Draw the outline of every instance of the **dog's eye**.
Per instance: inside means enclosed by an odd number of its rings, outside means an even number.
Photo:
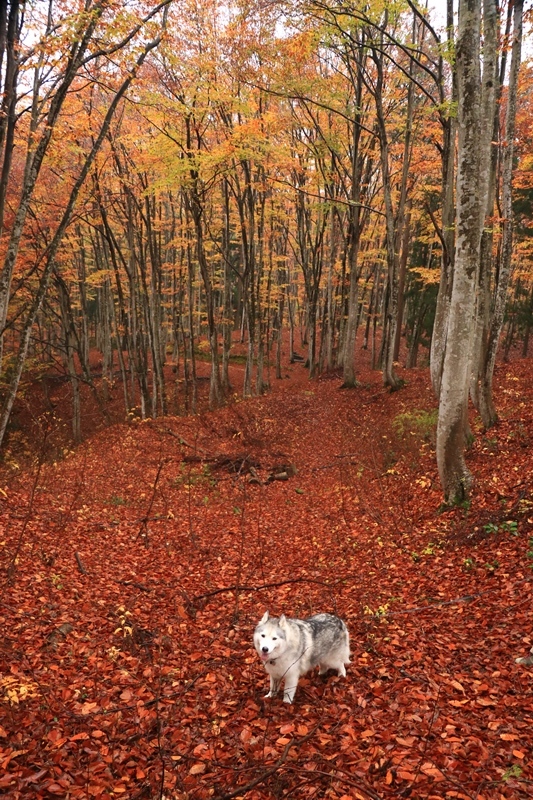
[[[272,637],[273,640],[276,641],[278,637]]]
[[[261,638],[265,638],[265,634],[261,634]]]

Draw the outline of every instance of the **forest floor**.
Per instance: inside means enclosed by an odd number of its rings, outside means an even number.
[[[20,460],[13,435],[0,473],[0,631],[0,795],[10,798],[165,798],[169,800],[308,798],[514,800],[533,797],[533,688],[531,668],[514,662],[533,645],[533,371],[530,359],[497,366],[495,395],[502,421],[487,433],[472,416],[474,441],[467,458],[476,480],[469,508],[443,509],[433,447],[435,406],[426,369],[404,371],[405,388],[391,394],[382,387],[379,373],[364,369],[358,389],[342,390],[338,374],[310,382],[302,364],[289,365],[269,394],[200,414],[94,427],[79,447],[59,447],[40,458]],[[327,610],[343,616],[350,630],[352,658],[346,679],[310,673],[301,680],[293,706],[264,698],[269,680],[252,646],[253,628],[266,610],[300,617]]]

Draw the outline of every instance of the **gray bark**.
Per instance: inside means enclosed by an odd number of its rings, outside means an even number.
[[[455,207],[455,147],[457,131],[457,123],[451,110],[442,115],[444,137],[442,159],[442,250],[441,271],[430,352],[430,376],[435,395],[439,398],[446,345],[447,329],[453,280],[455,241],[454,215]],[[453,0],[447,0],[447,39],[449,48],[453,46],[454,34]],[[440,77],[439,83],[441,104],[445,108],[446,100],[442,56],[439,63]],[[457,85],[455,69],[452,73],[452,103],[457,100]]]
[[[436,451],[440,478],[446,501],[454,503],[464,500],[468,495],[472,479],[464,458],[467,426],[468,390],[471,366],[475,305],[482,227],[480,190],[481,92],[480,56],[481,17],[480,0],[461,0],[459,7],[459,28],[457,44],[458,116],[458,157],[455,265],[440,393]]]
[[[505,137],[502,161],[502,206],[503,228],[501,258],[493,312],[491,320],[480,388],[480,399],[479,408],[485,428],[495,424],[498,418],[493,399],[492,384],[497,351],[503,325],[511,271],[511,263],[513,232],[512,187],[512,175],[518,80],[518,76],[521,57],[523,0],[515,0],[513,16],[513,39],[508,91]]]
[[[483,219],[483,229],[480,254],[479,283],[473,351],[472,371],[470,389],[471,398],[476,408],[480,408],[479,372],[484,362],[484,357],[490,308],[490,288],[492,268],[493,219],[496,185],[498,120],[499,110],[496,106],[496,101],[499,95],[498,52],[499,16],[495,0],[483,0],[483,68],[482,91],[482,117],[480,149],[481,154],[480,179],[480,196],[484,201],[481,205],[481,212]]]

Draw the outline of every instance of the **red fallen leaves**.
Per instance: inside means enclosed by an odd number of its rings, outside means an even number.
[[[532,574],[528,541],[533,529],[532,448],[515,449],[516,436],[532,430],[533,387],[527,366],[519,362],[499,369],[501,383],[520,375],[523,396],[504,395],[503,422],[489,436],[497,442],[497,456],[487,455],[487,437],[480,433],[469,457],[477,482],[471,510],[437,511],[440,499],[432,452],[422,442],[396,437],[391,423],[396,415],[433,402],[424,372],[407,373],[408,388],[389,396],[369,374],[369,387],[345,393],[330,380],[262,397],[194,419],[164,421],[205,453],[233,453],[235,425],[241,432],[239,450],[246,448],[265,471],[280,461],[294,463],[297,473],[285,481],[251,485],[245,477],[182,462],[185,449],[155,423],[117,427],[95,437],[64,462],[44,467],[29,515],[32,473],[5,484],[1,546],[8,559],[29,517],[13,579],[0,607],[0,625],[5,633],[0,652],[0,790],[9,798],[165,797],[192,800],[244,795],[249,800],[280,796],[348,798],[517,800],[531,795],[533,736],[530,670],[514,663],[533,643]],[[264,697],[268,680],[250,644],[253,627],[266,608],[303,616],[318,610],[334,610],[346,619],[352,635],[352,662],[346,679],[303,677],[293,707]]]

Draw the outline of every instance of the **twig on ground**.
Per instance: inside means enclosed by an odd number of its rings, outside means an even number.
[[[85,575],[87,574],[87,570],[82,560],[78,551],[74,551],[75,558],[80,572]]]
[[[282,754],[278,760],[274,765],[246,784],[236,789],[231,792],[219,795],[213,800],[230,800],[235,797],[244,795],[253,788],[268,779],[282,767],[287,758],[291,748],[296,745],[300,745],[313,736],[318,728],[316,725],[311,732],[299,739],[291,739],[286,745]]]
[[[501,586],[495,586],[488,589],[472,594],[459,597],[449,600],[436,601],[425,606],[415,607],[401,611],[391,611],[379,612],[373,615],[381,618],[399,616],[432,610],[443,606],[456,605],[460,603],[473,601],[483,596],[494,592],[501,588]],[[531,581],[531,577],[528,576],[515,583],[514,586],[520,585],[522,583]]]
[[[156,491],[163,467],[166,462],[163,458],[159,463],[152,489],[152,493],[146,514],[143,520],[136,538],[136,542],[141,536],[145,541],[148,537],[148,526],[147,522],[150,516],[153,505],[155,501]]]

